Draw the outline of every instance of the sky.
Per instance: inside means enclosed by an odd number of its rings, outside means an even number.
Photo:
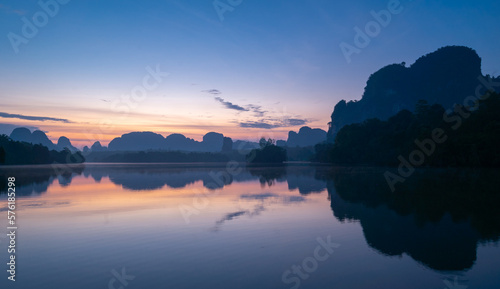
[[[463,45],[475,49],[482,59],[483,74],[499,75],[500,66],[498,17],[500,10],[500,1],[475,1],[377,0],[347,1],[195,0],[175,1],[87,0],[52,0],[30,1],[0,0],[0,133],[10,134],[13,128],[20,126],[42,130],[54,141],[64,134],[77,146],[90,145],[96,141],[106,144],[114,138],[131,131],[153,131],[164,136],[177,132],[200,141],[206,132],[215,131],[236,139],[256,140],[262,136],[277,139],[286,139],[288,132],[306,126],[326,129],[335,104],[342,99],[353,100],[360,99],[369,76],[385,65],[404,62],[409,65],[421,56],[448,45]],[[367,35],[368,42],[356,41],[357,27]]]

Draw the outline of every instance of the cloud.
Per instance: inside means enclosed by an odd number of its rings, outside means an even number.
[[[223,93],[217,89],[210,89],[201,91],[213,96],[216,101],[222,104],[225,108],[238,111],[238,115],[241,112],[248,112],[253,113],[253,119],[251,118],[245,121],[236,121],[240,127],[247,128],[272,129],[282,127],[287,127],[302,126],[311,121],[305,119],[285,117],[278,117],[276,112],[270,112],[262,108],[262,106],[254,104],[240,105],[227,101],[219,95]],[[245,116],[249,116],[247,113]]]
[[[240,111],[250,111],[250,108],[245,108],[241,106],[228,101],[218,96],[221,94],[221,93],[222,92],[216,89],[211,89],[209,90],[204,90],[201,92],[205,92],[214,96],[214,99],[220,103],[225,107],[228,109]]]
[[[265,122],[261,122],[257,121],[258,122],[243,122],[239,123],[239,126],[245,128],[254,128],[269,129],[276,128],[277,126]]]
[[[14,118],[26,120],[45,121],[54,121],[66,123],[72,123],[72,122],[66,119],[57,118],[47,117],[33,116],[29,116],[17,114],[11,114],[3,112],[0,112],[0,117],[5,118]]]
[[[288,126],[298,126],[305,125],[308,121],[304,119],[298,119],[293,118],[285,120],[288,124]]]
[[[250,111],[254,112],[257,117],[263,117],[264,115],[267,111],[264,110],[263,111],[261,106],[251,104],[247,106]]]
[[[224,100],[223,98],[219,97],[215,97],[214,99],[222,104],[228,109],[230,109],[240,111],[249,111],[249,109],[247,109],[238,105],[232,103]]]
[[[284,127],[302,126],[308,123],[310,121],[306,119],[290,118],[284,118],[286,119],[276,120],[271,120],[263,119],[259,121],[253,121],[241,122],[240,121],[239,126],[245,128],[249,128],[270,129]]]
[[[214,95],[220,95],[221,93],[222,92],[216,89],[211,89],[209,90],[205,90],[201,91],[204,92]]]

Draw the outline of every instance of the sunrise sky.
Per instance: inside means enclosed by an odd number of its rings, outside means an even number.
[[[409,65],[419,57],[447,45],[464,45],[475,49],[483,59],[483,74],[498,75],[500,38],[498,32],[499,1],[464,1],[460,0],[432,1],[387,0],[379,1],[295,1],[245,0],[129,1],[119,0],[59,1],[68,3],[53,5],[55,0],[41,0],[48,4],[50,16],[37,1],[6,0],[0,3],[0,133],[10,134],[14,127],[21,126],[45,131],[54,142],[64,134],[77,146],[90,145],[97,140],[105,144],[124,133],[134,131],[152,131],[165,135],[177,132],[198,140],[207,132],[215,131],[236,139],[257,139],[262,136],[285,140],[289,130],[296,130],[305,125],[326,129],[334,106],[341,99],[360,99],[368,76],[387,64],[405,62]],[[369,43],[347,61],[339,46],[343,42],[354,46],[355,26],[363,28],[375,17],[369,12],[387,9],[394,4],[398,11]]]

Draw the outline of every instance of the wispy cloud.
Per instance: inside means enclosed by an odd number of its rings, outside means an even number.
[[[204,90],[201,92],[205,92],[214,96],[214,99],[223,105],[225,108],[238,111],[248,111],[252,110],[250,108],[246,108],[228,101],[219,96],[221,93],[222,92],[216,89],[211,89],[209,90]]]
[[[31,116],[16,114],[11,114],[3,112],[0,112],[0,117],[5,118],[14,118],[26,120],[43,121],[53,121],[67,123],[72,123],[72,122],[66,119],[57,118],[47,117],[35,116]]]
[[[284,118],[286,119],[276,120],[262,119],[258,121],[251,121],[241,122],[240,121],[239,126],[245,128],[249,128],[270,129],[283,127],[287,127],[302,126],[308,123],[310,121],[306,119],[290,118]]]
[[[310,121],[306,119],[301,119],[296,116],[277,117],[275,113],[264,110],[262,106],[254,104],[239,105],[226,100],[220,96],[223,93],[217,89],[211,89],[201,91],[211,95],[215,100],[223,105],[227,109],[238,111],[238,115],[241,112],[248,112],[254,115],[245,114],[246,120],[242,121],[235,121],[240,127],[247,128],[271,129],[275,128],[286,127],[303,126]]]
[[[264,110],[263,111],[261,106],[257,105],[255,105],[251,104],[247,106],[248,110],[254,112],[256,117],[262,117],[268,112]]]
[[[228,109],[230,109],[240,111],[249,111],[249,109],[247,109],[238,105],[232,103],[228,101],[225,101],[223,98],[219,97],[215,97],[214,99],[222,104]]]
[[[216,89],[211,89],[209,90],[205,90],[201,91],[204,92],[214,95],[220,95],[221,93],[222,92]]]
[[[285,124],[285,126],[299,126],[304,125],[308,123],[308,120],[304,119],[290,118],[291,119],[286,119],[284,120]]]
[[[255,128],[266,129],[270,129],[278,127],[278,126],[261,121],[253,121],[251,122],[240,122],[239,125],[240,127],[247,128]]]

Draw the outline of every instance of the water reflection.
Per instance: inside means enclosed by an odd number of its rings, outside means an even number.
[[[429,268],[442,271],[471,269],[476,262],[478,244],[499,240],[500,232],[500,196],[498,189],[500,182],[500,172],[496,170],[420,170],[399,187],[397,192],[391,194],[383,176],[384,169],[367,168],[291,167],[261,168],[247,168],[236,174],[227,174],[224,167],[166,167],[162,165],[78,165],[59,170],[50,167],[24,168],[4,168],[0,170],[1,175],[16,176],[16,189],[19,197],[36,196],[44,193],[56,183],[63,187],[71,186],[75,178],[83,178],[94,183],[100,183],[105,179],[122,188],[133,193],[137,191],[158,191],[165,188],[180,189],[199,182],[208,190],[222,189],[238,183],[257,182],[269,191],[259,193],[251,192],[239,192],[237,196],[239,205],[232,210],[219,212],[219,217],[209,230],[218,232],[229,223],[242,218],[257,216],[273,205],[287,205],[306,203],[310,195],[327,191],[334,217],[340,221],[359,221],[368,245],[384,255],[390,256],[407,255]],[[272,188],[278,184],[283,184],[297,195],[275,192]],[[71,200],[54,200],[50,205],[67,206]],[[6,191],[5,178],[1,178],[0,189],[3,195]],[[25,206],[46,206],[43,199]]]
[[[0,179],[0,194],[5,194],[7,191],[7,177],[16,176],[16,196],[31,196],[40,195],[46,192],[56,179],[60,186],[69,186],[74,176],[80,175],[84,172],[85,165],[59,165],[57,166],[28,166],[6,167],[0,167],[0,175],[2,176]]]
[[[472,268],[476,259],[476,251],[478,243],[490,241],[498,241],[500,233],[500,212],[498,208],[500,197],[498,190],[500,179],[500,173],[495,170],[422,170],[417,172],[402,185],[398,189],[395,193],[391,193],[382,176],[384,169],[333,169],[327,184],[333,215],[340,220],[358,220],[361,224],[367,243],[373,248],[384,254],[391,256],[406,254],[430,268],[437,270],[462,270]]]
[[[262,186],[271,186],[275,183],[287,182],[290,191],[298,190],[300,194],[305,195],[312,193],[320,193],[326,189],[326,180],[314,179],[314,170],[308,167],[290,168],[283,167],[267,168],[247,168],[237,173],[227,173],[225,167],[167,167],[159,165],[129,165],[125,166],[119,165],[69,165],[59,169],[48,166],[44,166],[2,169],[6,173],[18,176],[17,188],[23,191],[22,195],[43,194],[56,178],[61,186],[68,186],[74,176],[83,175],[94,179],[98,183],[104,178],[109,178],[113,183],[121,186],[126,189],[138,191],[143,190],[156,190],[164,187],[175,188],[183,188],[199,181],[203,181],[203,186],[208,189],[220,189],[235,182],[242,182],[258,180]],[[7,184],[4,179],[0,184],[0,192],[5,192]]]

